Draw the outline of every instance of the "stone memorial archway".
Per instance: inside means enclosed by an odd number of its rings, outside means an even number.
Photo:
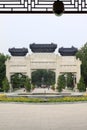
[[[56,79],[55,79],[56,84],[55,85],[57,84],[57,80],[59,75],[63,73],[67,73],[69,72],[73,73],[76,79],[76,84],[78,83],[81,75],[80,69],[81,63],[82,62],[78,59],[76,59],[75,54],[77,51],[77,49],[73,47],[69,48],[63,48],[63,47],[59,49],[60,56],[59,54],[55,54],[54,52],[57,47],[57,45],[52,43],[53,44],[31,44],[30,47],[31,51],[32,49],[32,53],[26,56],[27,52],[28,54],[28,49],[24,48],[13,48],[9,49],[9,51],[11,54],[11,58],[6,61],[6,75],[10,83],[11,74],[12,76],[15,73],[21,73],[26,75],[30,77],[28,78],[31,78],[31,73],[35,70],[39,69],[43,69],[52,70],[54,72],[55,72]]]

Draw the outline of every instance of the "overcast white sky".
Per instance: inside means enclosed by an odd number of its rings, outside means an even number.
[[[82,47],[87,41],[87,14],[63,14],[62,16],[58,17],[53,14],[0,14],[0,53],[9,54],[8,52],[8,48],[16,47],[17,48],[21,47],[25,47],[29,48],[29,44],[32,43],[56,43],[58,46],[58,48],[62,47],[71,47],[72,45],[78,48]]]

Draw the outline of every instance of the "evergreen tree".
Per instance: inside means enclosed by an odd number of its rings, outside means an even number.
[[[9,83],[7,78],[5,77],[2,83],[3,88],[4,92],[8,92],[8,91],[10,87]]]
[[[82,63],[81,66],[81,74],[84,80],[85,85],[87,85],[87,43],[77,52],[76,57],[80,59]]]
[[[78,90],[81,92],[86,91],[86,88],[83,77],[81,77],[79,83],[77,85]]]
[[[26,76],[25,85],[25,89],[30,92],[31,88],[32,88],[31,85],[31,80],[27,77]]]
[[[63,91],[61,90],[64,89],[66,84],[64,75],[61,75],[58,77],[57,88],[59,92]]]
[[[0,88],[2,88],[2,82],[4,79],[6,74],[6,70],[5,63],[6,59],[4,55],[5,54],[0,54]]]
[[[71,73],[67,73],[67,87],[69,88],[73,88],[74,87],[74,83],[73,85],[74,82],[73,79],[74,81],[73,76],[73,74]]]
[[[0,53],[0,89],[2,89],[2,83],[4,79],[6,76],[6,70],[5,61],[9,58],[11,57],[7,55],[6,56],[2,53]]]

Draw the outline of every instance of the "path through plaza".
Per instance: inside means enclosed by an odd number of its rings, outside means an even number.
[[[62,103],[54,104],[45,104],[47,103],[41,104],[29,104],[23,103],[25,104],[19,103],[0,103],[0,130],[87,130],[87,103],[76,103],[60,104]]]

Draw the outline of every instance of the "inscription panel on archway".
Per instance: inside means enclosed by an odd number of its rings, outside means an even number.
[[[44,53],[34,53],[32,54],[30,59],[31,59],[30,63],[31,65],[31,69],[55,69],[56,67],[56,55],[52,53],[47,54],[49,53],[42,54]]]
[[[56,67],[56,62],[32,62],[31,64],[31,68],[34,69],[55,69]]]
[[[57,1],[55,0],[0,0],[0,13],[20,13],[18,12],[23,13],[53,13],[53,5],[54,1]],[[64,13],[87,13],[87,0],[60,0],[63,1],[65,10]]]

